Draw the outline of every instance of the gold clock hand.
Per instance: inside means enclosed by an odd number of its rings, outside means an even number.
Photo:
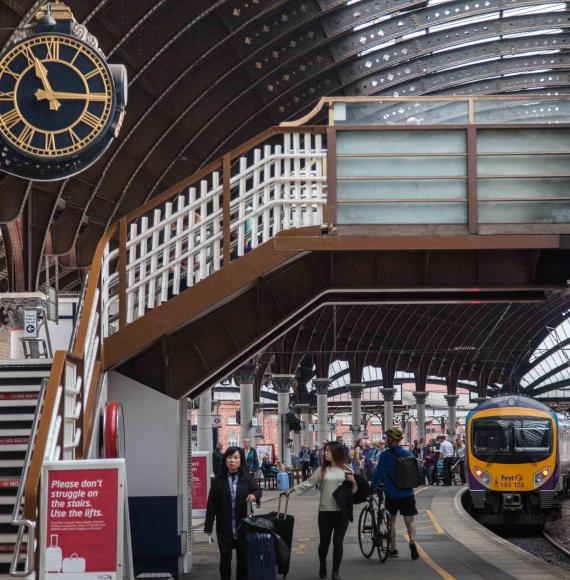
[[[100,93],[80,93],[60,92],[54,91],[48,92],[41,89],[37,89],[36,96],[39,100],[52,98],[70,100],[79,100],[98,101],[102,102],[108,100],[108,95]]]
[[[47,77],[48,72],[46,68],[38,59],[34,57],[35,72],[37,77],[42,81],[42,84],[45,90],[43,98],[48,98],[50,105],[50,109],[57,111],[61,107],[61,103],[53,96],[53,90],[51,86]],[[41,100],[38,94],[41,90],[40,88],[36,93],[36,99]]]

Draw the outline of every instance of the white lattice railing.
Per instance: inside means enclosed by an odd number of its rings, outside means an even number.
[[[270,239],[283,230],[323,223],[323,210],[326,203],[326,152],[322,132],[306,131],[280,133],[271,136],[269,141],[216,164],[196,182],[144,213],[137,212],[132,220],[127,216],[124,278],[124,324],[129,323],[220,269],[227,262],[237,258]],[[102,272],[103,337],[113,334],[120,326],[120,247],[111,249],[112,239],[105,248]]]

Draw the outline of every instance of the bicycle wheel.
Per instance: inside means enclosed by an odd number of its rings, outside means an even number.
[[[376,540],[376,544],[379,558],[381,563],[383,563],[387,560],[389,551],[391,527],[387,512],[384,508],[378,511],[377,521],[378,531],[378,536]]]
[[[368,558],[372,555],[375,546],[374,537],[374,523],[372,515],[368,505],[363,507],[360,513],[358,527],[358,539],[360,548],[363,555]]]

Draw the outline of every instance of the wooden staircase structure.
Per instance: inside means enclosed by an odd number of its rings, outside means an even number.
[[[534,301],[566,288],[568,267],[537,269],[534,250],[565,251],[565,235],[570,232],[568,224],[554,224],[549,228],[508,228],[507,233],[477,232],[476,198],[469,194],[469,222],[452,230],[427,224],[423,228],[337,225],[337,133],[349,127],[303,125],[311,116],[298,123],[272,128],[120,219],[105,232],[97,247],[84,296],[72,352],[56,351],[46,389],[24,493],[23,516],[27,522],[28,543],[37,541],[41,466],[47,456],[69,459],[88,458],[100,395],[109,370],[117,370],[174,398],[196,395],[246,361],[316,309],[335,303],[462,301]],[[483,267],[471,268],[474,258],[478,264],[494,263],[499,254],[510,264],[499,278]],[[18,470],[20,457],[9,457],[5,469]],[[467,179],[473,188],[473,158],[469,158]],[[334,108],[335,99],[325,99],[319,107]],[[454,128],[471,133],[473,123]],[[359,127],[358,132],[393,128]],[[18,561],[24,561],[25,554],[15,554]],[[436,265],[437,279],[429,275]],[[0,489],[0,502],[8,494]],[[450,259],[456,268],[444,267]]]

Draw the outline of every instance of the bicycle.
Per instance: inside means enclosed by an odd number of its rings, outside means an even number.
[[[365,558],[370,558],[375,548],[377,549],[379,558],[381,563],[385,562],[388,556],[389,551],[391,527],[390,522],[385,505],[383,489],[380,487],[369,496],[367,504],[363,508],[360,513],[358,527],[358,537],[360,549]]]

